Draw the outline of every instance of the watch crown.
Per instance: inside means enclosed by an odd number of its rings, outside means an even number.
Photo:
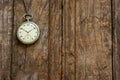
[[[25,21],[29,21],[32,20],[32,15],[28,14],[27,13],[24,17]]]

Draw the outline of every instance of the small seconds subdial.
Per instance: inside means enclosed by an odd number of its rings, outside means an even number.
[[[18,28],[17,32],[17,36],[20,41],[25,44],[31,44],[37,41],[39,37],[40,33],[39,27],[34,23],[29,21],[30,22],[25,22]]]

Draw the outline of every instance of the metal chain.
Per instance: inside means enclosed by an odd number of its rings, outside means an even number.
[[[23,0],[24,10],[25,8],[26,15],[30,15],[30,12],[29,12],[31,8],[32,0],[29,1],[28,6],[27,3],[26,4],[25,0]]]
[[[25,13],[24,18],[27,22],[29,18],[30,21],[33,17],[33,15],[31,15],[29,11],[30,11],[32,3],[33,0],[29,0],[28,6],[25,1],[26,0],[23,0],[23,3],[26,14]],[[43,5],[43,8],[39,11],[39,15],[40,15],[35,21],[35,22],[39,22],[38,21],[42,13],[44,8],[45,8],[47,4],[47,0],[44,7]],[[40,8],[39,7],[39,9],[40,9]]]

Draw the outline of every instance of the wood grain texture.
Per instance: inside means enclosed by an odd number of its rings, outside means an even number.
[[[119,6],[120,2],[119,0],[113,0],[112,3],[112,10],[113,14],[112,12],[113,16],[112,14],[113,18],[112,17],[113,21],[113,79],[116,80],[120,80],[120,50],[119,52],[120,48],[120,36],[119,38],[120,32],[120,4]]]
[[[11,65],[10,67],[11,63],[11,45],[12,35],[11,37],[12,33],[12,8],[13,0],[0,0],[0,80],[10,80],[10,73]]]
[[[63,0],[63,40],[62,53],[63,51],[62,56],[63,54],[62,59],[62,67],[63,65],[62,72],[62,80],[76,80],[76,69],[75,71],[76,67],[76,54],[75,49],[76,51],[75,47],[76,49],[75,43],[76,45],[76,40],[75,36],[76,38],[75,31],[76,26],[75,23],[76,25],[75,20],[76,22],[75,17],[76,13],[75,6],[76,8],[75,3],[76,5],[75,0]]]
[[[112,45],[111,39],[112,41],[111,36],[112,31],[111,28],[111,1],[109,0],[76,0],[76,79],[79,80],[112,80],[112,50],[111,43]]]
[[[62,48],[61,50],[62,42],[62,30],[61,32],[62,28],[62,24],[61,19],[62,21],[61,17],[62,19],[62,0],[50,0],[50,8],[49,12],[50,10],[49,14],[50,12],[49,17],[49,79],[47,80],[61,80],[61,67],[62,67],[61,63],[61,59],[62,51],[61,52]]]
[[[48,80],[48,31],[49,15],[48,17],[49,11],[49,1],[47,0],[33,0],[31,5],[31,9],[30,11],[33,16],[33,22],[35,22],[39,27],[41,31],[40,39],[34,44],[28,46],[24,45],[17,40],[16,35],[16,31],[17,29],[23,21],[23,17],[25,13],[22,0],[14,0],[14,26],[13,41],[14,41],[12,46],[15,48],[13,48],[12,61],[12,80]],[[29,0],[25,0],[26,2],[28,1],[29,3]]]
[[[21,25],[23,21],[23,17],[25,13],[22,0],[1,0],[0,3],[0,80],[112,80],[112,75],[114,80],[120,80],[120,56],[119,52],[120,46],[119,47],[120,41],[119,34],[120,36],[119,20],[120,6],[119,8],[120,1],[118,0],[104,0],[33,0],[30,11],[33,16],[33,20],[39,27],[41,31],[40,39],[36,43],[32,45],[25,45],[20,42],[19,41],[16,36],[16,32],[17,28]],[[112,73],[112,51],[113,53],[113,76]],[[28,3],[31,0],[24,0]],[[114,34],[111,32],[114,31]],[[113,18],[110,17],[113,16]],[[112,10],[111,8],[112,5]]]

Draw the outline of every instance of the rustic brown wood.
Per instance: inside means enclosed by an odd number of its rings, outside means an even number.
[[[76,45],[75,30],[76,26],[75,23],[76,25],[75,20],[76,22],[75,17],[75,12],[76,14],[75,6],[76,8],[75,3],[76,5],[75,0],[63,0],[63,42],[62,46],[63,44],[62,51],[63,49],[62,53],[63,51],[62,56],[63,54],[62,59],[62,65],[63,63],[62,67],[63,65],[62,72],[62,80],[76,80],[76,69],[75,71],[76,65],[76,61],[75,63],[76,57],[76,51],[75,53],[76,48],[75,43]]]
[[[0,3],[0,80],[112,80],[112,75],[114,80],[120,80],[120,58],[119,49],[120,49],[119,45],[120,41],[119,37],[120,33],[119,24],[119,5],[120,1],[118,0],[104,0],[33,0],[30,11],[33,15],[33,21],[40,27],[41,33],[40,39],[36,43],[32,45],[25,45],[18,41],[16,34],[17,29],[23,21],[23,17],[25,13],[22,0],[1,0]],[[113,53],[113,76],[112,73],[112,51]],[[112,29],[114,29],[114,34],[112,34]],[[31,0],[25,0],[27,3]],[[111,27],[113,23],[113,28]],[[113,18],[110,17],[113,16]],[[111,8],[112,5],[112,10]]]
[[[62,28],[62,22],[61,24],[62,13],[62,5],[61,7],[62,3],[62,0],[50,0],[50,8],[49,23],[49,79],[47,80],[61,80],[61,65],[62,67],[61,62],[61,51],[62,53],[61,49],[62,50],[61,48],[62,44],[61,46],[62,42],[62,30],[61,32]]]
[[[10,67],[11,63],[11,47],[12,35],[11,37],[12,29],[12,8],[13,0],[1,0],[0,3],[0,80],[10,80],[10,73],[11,65]]]
[[[112,50],[111,43],[112,45],[111,39],[112,41],[111,36],[112,31],[111,28],[111,1],[109,0],[76,0],[76,79],[79,80],[112,80]]]
[[[119,3],[120,5],[120,0],[113,0],[112,3],[112,8],[113,16],[112,14],[113,18],[112,17],[113,21],[113,24],[112,22],[113,26],[113,32],[115,32],[111,35],[113,35],[113,79],[116,80],[120,80],[120,50],[119,52],[120,48],[120,36],[119,38],[120,32],[120,7]]]
[[[16,35],[16,30],[23,21],[23,16],[25,13],[23,5],[22,0],[14,0],[14,25],[13,42],[13,47],[12,62],[12,80],[48,80],[48,30],[49,16],[48,18],[49,10],[49,1],[47,0],[33,0],[32,5],[30,12],[31,12],[33,16],[33,20],[39,27],[41,31],[40,39],[34,44],[32,45],[27,46],[22,44],[17,40]],[[27,1],[29,2],[29,0],[24,0]]]

